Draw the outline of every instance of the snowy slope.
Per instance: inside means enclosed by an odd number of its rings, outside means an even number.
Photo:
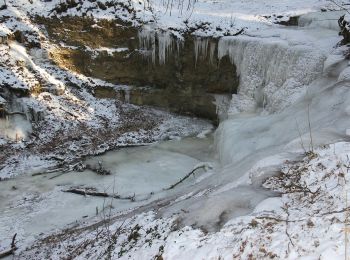
[[[41,30],[30,20],[30,16],[19,7],[26,7],[30,5],[27,1],[22,3],[15,2],[9,4],[8,8],[0,11],[0,15],[4,21],[1,25],[8,31],[10,36],[4,44],[0,44],[0,95],[2,103],[6,101],[9,112],[17,115],[0,121],[0,143],[4,150],[1,156],[0,178],[5,179],[21,173],[42,171],[49,167],[61,164],[62,160],[69,164],[75,160],[89,154],[98,154],[115,147],[138,143],[151,143],[176,136],[184,136],[195,135],[212,128],[211,123],[196,118],[193,125],[193,119],[177,116],[150,108],[141,108],[111,99],[97,99],[94,95],[94,87],[103,86],[118,90],[128,90],[129,86],[115,85],[59,68],[50,62],[47,56],[51,46],[49,41]],[[23,44],[13,40],[17,31],[26,38]],[[38,1],[32,5],[37,8],[51,6]],[[78,136],[82,137],[79,141],[75,140]]]
[[[270,198],[260,203],[251,214],[233,219],[224,225],[220,231],[207,234],[205,230],[195,229],[190,227],[178,228],[178,224],[181,218],[177,213],[168,218],[158,218],[155,212],[148,212],[114,222],[106,228],[102,223],[95,225],[89,225],[82,229],[68,229],[60,234],[63,240],[55,240],[55,235],[34,245],[19,256],[28,259],[34,256],[40,258],[50,257],[59,258],[70,256],[79,259],[93,259],[110,256],[114,259],[151,259],[158,256],[169,259],[247,259],[251,258],[264,259],[274,258],[279,259],[343,259],[346,253],[344,241],[344,230],[346,226],[348,206],[344,198],[349,195],[349,190],[345,185],[348,181],[349,151],[349,143],[337,143],[320,149],[296,162],[286,161],[277,176],[268,178],[264,183],[265,187],[280,193],[281,197]],[[255,171],[251,171],[249,179],[254,179],[256,174],[277,161],[271,157],[270,162],[264,161],[259,162]],[[108,234],[117,234],[110,238]]]
[[[17,11],[34,15],[38,14],[43,16],[66,15],[82,15],[91,16],[95,18],[112,19],[116,18],[132,22],[136,24],[151,23],[155,22],[158,27],[165,29],[171,27],[177,30],[185,30],[187,27],[203,25],[205,28],[198,28],[198,34],[218,35],[222,35],[227,31],[233,33],[243,28],[247,27],[249,33],[257,32],[262,29],[269,29],[272,27],[279,27],[274,24],[276,22],[289,20],[289,17],[298,16],[309,13],[330,10],[340,10],[339,6],[327,0],[290,1],[286,0],[280,1],[275,0],[271,1],[252,0],[246,1],[237,0],[207,1],[200,0],[195,2],[191,0],[179,1],[164,1],[160,0],[140,1],[118,1],[116,6],[110,6],[108,0],[92,1],[74,1],[77,3],[62,13],[54,9],[60,1],[56,0],[48,2],[44,2],[40,0],[33,0],[32,4],[25,0],[20,0],[12,1],[8,1],[13,4]]]

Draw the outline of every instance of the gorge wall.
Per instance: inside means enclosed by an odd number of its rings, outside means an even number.
[[[157,32],[147,27],[137,28],[123,22],[102,20],[96,22],[91,18],[67,17],[58,19],[49,19],[37,18],[38,23],[44,25],[48,33],[49,38],[58,45],[50,53],[50,58],[60,66],[87,76],[98,78],[114,84],[132,86],[129,91],[120,91],[104,86],[98,87],[94,90],[96,97],[107,98],[114,98],[118,97],[133,104],[157,106],[177,113],[193,115],[214,120],[217,119],[217,108],[215,104],[218,96],[227,95],[228,97],[237,92],[239,81],[236,75],[236,67],[230,60],[228,55],[218,59],[218,39],[210,38],[200,38],[186,34],[183,39],[177,39],[168,32]]]

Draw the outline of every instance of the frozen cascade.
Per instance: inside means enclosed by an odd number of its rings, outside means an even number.
[[[326,55],[322,52],[306,45],[290,45],[288,42],[281,39],[269,38],[262,39],[245,36],[233,37],[222,37],[217,44],[209,38],[194,37],[194,48],[195,64],[207,58],[213,64],[216,57],[216,51],[219,60],[228,55],[232,63],[236,65],[237,69],[237,74],[240,78],[240,84],[237,96],[234,96],[230,106],[229,113],[233,114],[245,111],[254,111],[258,108],[271,112],[275,112],[285,108],[298,98],[303,90],[303,86],[309,85],[314,80],[322,73]],[[177,56],[183,44],[182,40],[174,38],[170,32],[159,31],[150,26],[144,26],[139,33],[139,37],[140,47],[144,55],[150,59],[154,65],[157,62],[161,65],[165,64],[170,55],[174,55],[177,48]]]
[[[215,97],[216,113],[218,116],[220,122],[226,119],[227,117],[227,110],[228,110],[231,99],[229,95],[216,94],[214,97]]]
[[[9,106],[9,112],[19,113],[7,117],[6,121],[6,125],[1,129],[3,134],[5,137],[16,141],[20,139],[27,139],[28,135],[32,132],[32,126],[31,122],[35,120],[34,115],[36,112],[25,104],[20,98],[20,100],[14,99]],[[0,123],[1,125],[1,120]]]
[[[241,107],[237,107],[232,101],[230,112],[240,112],[254,109],[257,107],[265,107],[269,112],[274,112],[284,108],[296,99],[300,91],[302,86],[308,85],[322,73],[323,69],[323,64],[326,58],[325,54],[308,46],[291,46],[285,41],[271,38],[261,39],[256,39],[251,37],[244,36],[240,37],[224,37],[219,40],[218,47],[218,58],[220,59],[227,55],[237,68],[237,74],[240,78],[240,84],[238,94],[246,100]]]
[[[138,34],[140,47],[143,52],[144,56],[149,57],[147,58],[151,57],[152,64],[153,63],[155,63],[156,55],[156,46],[155,42],[156,40],[156,35],[155,31],[148,27],[145,27],[141,30],[140,30]]]
[[[161,65],[165,64],[166,60],[167,60],[168,56],[172,55],[175,47],[177,50],[177,54],[179,54],[180,49],[182,46],[182,41],[173,37],[171,33],[167,31],[163,32],[158,31],[148,26],[144,26],[139,32],[138,37],[139,35],[139,41],[140,47],[146,57],[150,58],[153,64],[157,63],[156,62],[157,50],[158,48],[158,63]]]

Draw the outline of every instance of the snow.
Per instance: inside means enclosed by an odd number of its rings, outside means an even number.
[[[128,259],[141,259],[145,256],[154,256],[160,253],[165,259],[216,259],[220,257],[224,259],[230,259],[234,256],[240,258],[248,258],[250,254],[260,258],[273,257],[287,259],[344,259],[344,223],[346,216],[343,211],[346,206],[344,200],[345,192],[349,193],[344,184],[347,180],[346,169],[350,150],[349,143],[340,142],[316,150],[314,155],[302,158],[296,162],[285,162],[281,169],[283,176],[275,176],[268,178],[264,184],[266,188],[276,189],[282,192],[280,197],[268,198],[257,205],[254,211],[246,216],[237,217],[227,222],[218,232],[207,233],[202,230],[190,227],[177,228],[179,217],[176,213],[168,218],[158,217],[153,211],[120,219],[108,228],[109,232],[119,232],[112,253],[115,258]],[[71,228],[69,237],[65,241],[39,243],[21,256],[29,257],[39,249],[41,256],[48,253],[52,256],[61,257],[69,254],[65,248],[77,246],[83,240],[88,242],[87,246],[78,257],[94,259],[105,252],[109,244],[107,235],[97,238],[100,246],[96,249],[91,243],[96,240],[96,228],[104,234],[108,232],[102,225],[100,230],[98,227],[87,226],[82,233],[79,229]],[[317,193],[298,191],[291,192],[290,183],[302,185],[305,190]],[[136,227],[139,236],[130,239],[130,234],[134,232]],[[292,179],[300,175],[300,180]]]
[[[125,47],[126,48],[109,48],[105,47],[95,48],[91,48],[87,46],[85,47],[87,51],[92,52],[92,57],[97,57],[98,54],[102,52],[106,52],[108,54],[106,55],[112,56],[115,54],[113,53],[118,53],[128,51],[129,49]],[[73,49],[78,48],[73,46],[68,46],[63,43],[60,44],[60,45],[66,48],[70,48]]]
[[[340,74],[338,80],[338,81],[342,82],[340,81],[346,81],[350,79],[350,68],[349,66],[345,68]]]
[[[28,32],[30,40],[42,43],[43,50],[33,49],[29,52],[24,45],[14,42],[1,45],[1,83],[17,89],[31,90],[41,83],[45,89],[36,95],[14,98],[12,108],[26,114],[25,119],[16,125],[0,124],[13,132],[18,127],[23,138],[37,129],[42,130],[28,142],[6,140],[1,130],[0,144],[12,152],[0,170],[1,178],[13,177],[18,174],[28,173],[0,183],[1,224],[0,229],[1,250],[9,246],[13,226],[17,230],[20,244],[19,255],[29,258],[65,258],[82,245],[87,245],[74,258],[99,259],[109,254],[114,258],[134,259],[151,258],[160,255],[165,259],[203,259],[262,258],[273,257],[284,259],[344,259],[344,229],[347,220],[343,194],[348,195],[347,178],[350,151],[348,142],[349,116],[349,65],[344,56],[346,47],[336,47],[341,38],[337,34],[336,18],[345,12],[327,0],[265,1],[198,1],[194,10],[167,8],[163,1],[133,2],[134,12],[122,7],[128,1],[120,1],[118,6],[99,8],[96,2],[82,1],[78,6],[61,13],[52,10],[59,1],[43,2],[35,0],[30,4],[25,0],[9,1],[9,8],[0,14],[9,16],[0,29],[8,34],[18,29]],[[182,46],[184,33],[191,27],[195,38],[193,55],[198,65],[205,56],[212,60],[217,54],[219,59],[227,55],[236,66],[240,81],[238,93],[233,96],[229,106],[226,98],[217,97],[218,112],[223,120],[215,132],[215,145],[208,136],[212,130],[211,124],[203,120],[177,116],[149,108],[140,108],[111,99],[98,99],[92,95],[96,86],[128,90],[128,86],[119,86],[58,68],[47,61],[46,53],[50,46],[46,38],[28,17],[38,14],[49,16],[82,15],[82,13],[95,19],[112,19],[116,17],[140,27],[139,38],[141,50],[153,63],[166,64],[167,58]],[[98,176],[90,171],[70,172],[50,180],[58,173],[30,176],[57,166],[57,159],[64,155],[68,163],[118,147],[135,144],[148,144],[167,139],[171,141],[145,147],[124,149],[89,158],[88,163],[95,164],[99,161],[112,172],[112,176]],[[106,211],[103,199],[64,193],[62,189],[81,185],[129,196],[135,195],[136,201],[112,201],[109,225],[105,226]],[[198,166],[208,166],[206,171],[199,171],[171,191],[165,189]],[[105,52],[110,55],[127,49],[100,46],[89,50],[94,53]],[[277,23],[300,15],[298,26],[286,27]],[[40,240],[41,232],[55,236],[55,228],[62,239]],[[131,122],[140,129],[122,131],[122,126]],[[208,37],[220,37],[217,47]],[[38,117],[43,112],[45,120],[34,120],[29,117]],[[27,149],[36,141],[41,145],[32,150]],[[199,136],[191,139],[180,139],[184,136]],[[34,130],[21,126],[28,123]],[[243,29],[242,35],[231,36]],[[145,121],[154,127],[148,129]],[[54,151],[44,149],[55,146]]]
[[[133,2],[136,9],[141,8],[144,10],[140,12],[140,19],[146,19],[150,16],[156,20],[158,25],[163,29],[172,27],[184,29],[188,26],[201,24],[203,22],[208,23],[209,30],[199,30],[195,33],[202,35],[219,35],[226,31],[236,32],[242,28],[247,27],[249,32],[255,32],[260,29],[270,27],[273,22],[280,20],[288,20],[289,17],[307,14],[313,12],[319,12],[322,8],[334,10],[339,8],[334,4],[326,0],[322,1],[311,0],[307,1],[297,0],[299,1],[287,1],[289,0],[279,1],[276,0],[267,2],[254,0],[246,1],[232,0],[234,1],[197,1],[193,9],[191,7],[191,1],[185,1],[184,5],[191,8],[176,8],[177,5],[174,1],[172,9],[162,1],[154,0],[150,2],[151,12],[143,7],[148,5],[146,1],[141,1],[142,4],[138,8],[137,1]],[[215,27],[220,27],[222,31],[218,32]],[[282,18],[277,18],[277,16],[282,16]]]
[[[0,37],[7,37],[11,34],[11,30],[10,30],[2,24],[0,26]]]

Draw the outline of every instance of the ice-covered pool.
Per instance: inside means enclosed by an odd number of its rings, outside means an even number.
[[[69,224],[96,216],[103,218],[104,210],[111,208],[113,212],[125,210],[143,205],[157,199],[165,197],[172,193],[176,192],[176,189],[169,191],[163,190],[175,183],[193,169],[198,163],[210,161],[215,164],[212,151],[213,138],[187,138],[180,140],[173,140],[149,146],[123,149],[109,152],[103,155],[90,158],[85,163],[95,165],[101,162],[104,168],[110,171],[111,175],[101,176],[90,170],[62,174],[58,172],[36,176],[29,174],[17,177],[7,181],[0,182],[0,235],[1,247],[10,242],[12,236],[16,233],[20,243],[27,243],[53,230],[61,228]],[[111,194],[117,194],[121,196],[135,196],[135,201],[89,196],[85,196],[69,193],[62,191],[73,187],[94,188],[99,191]],[[191,177],[177,187],[185,187],[194,183],[195,178]]]

